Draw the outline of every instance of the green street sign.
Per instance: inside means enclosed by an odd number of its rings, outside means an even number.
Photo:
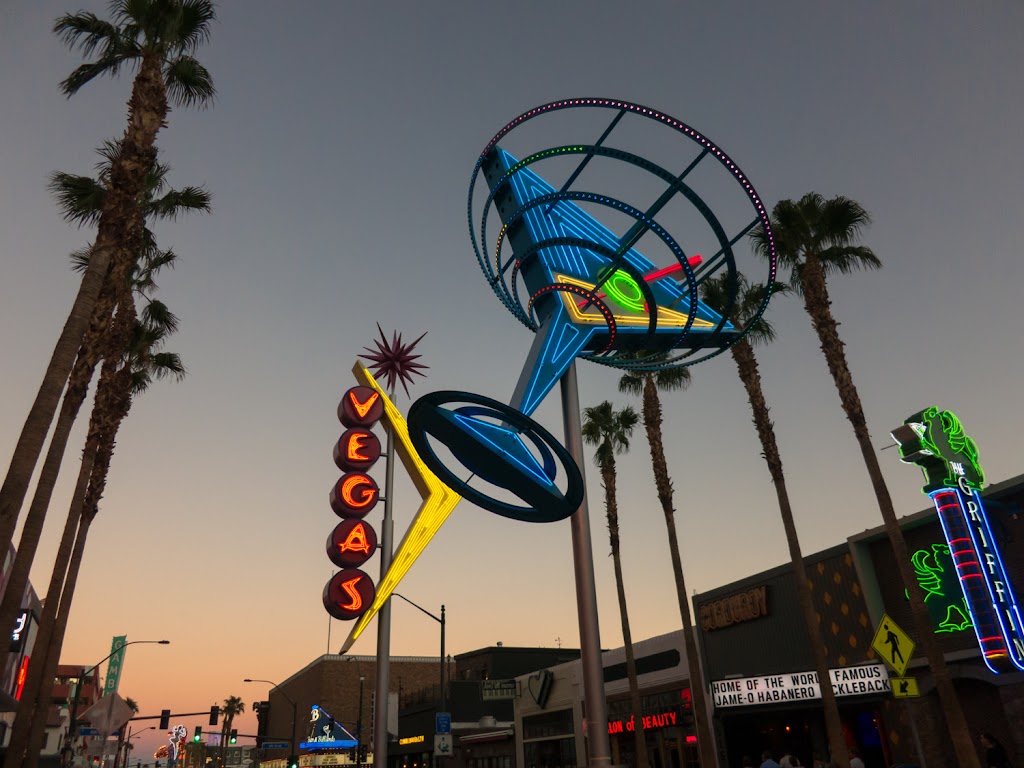
[[[125,654],[126,636],[116,636],[112,638],[111,654],[108,663],[104,686],[104,695],[109,695],[117,691]]]

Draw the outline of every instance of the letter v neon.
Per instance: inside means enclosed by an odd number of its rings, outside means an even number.
[[[356,397],[354,392],[349,391],[349,396],[353,406],[360,418],[364,418],[379,397],[378,392],[373,392],[367,401],[361,403]]]

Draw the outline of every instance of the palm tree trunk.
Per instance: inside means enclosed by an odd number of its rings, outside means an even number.
[[[762,388],[757,360],[752,345],[745,339],[732,347],[731,351],[753,412],[753,419],[776,493],[791,558],[800,606],[821,692],[829,750],[833,764],[841,768],[849,768],[848,752],[842,730],[842,724],[830,676],[825,646],[820,627],[820,620],[814,607],[805,566],[798,538],[773,425]]]
[[[605,492],[606,510],[610,542],[616,585],[631,702],[633,729],[636,760],[634,768],[649,768],[649,760],[642,723],[643,713],[636,666],[635,655],[633,650],[620,555],[620,541],[617,508],[615,463],[613,458],[602,464],[601,469]]]
[[[840,397],[843,409],[852,426],[864,460],[902,580],[908,594],[918,641],[924,650],[930,667],[959,764],[963,768],[980,768],[978,757],[943,654],[935,635],[920,587],[913,572],[906,542],[896,517],[894,507],[871,440],[861,402],[845,357],[844,346],[837,329],[838,325],[831,313],[831,304],[823,269],[812,254],[806,259],[802,274],[805,308],[817,333],[831,374]]]
[[[702,768],[718,768],[718,756],[715,748],[710,727],[705,684],[695,641],[689,603],[682,566],[674,516],[673,489],[667,466],[662,437],[662,408],[653,376],[644,376],[643,418],[651,455],[656,487],[666,523],[668,540],[680,613],[690,680],[691,702],[698,744],[698,752]]]
[[[59,609],[47,649],[43,680],[53,679],[58,665],[89,528],[98,513],[98,504],[104,491],[118,430],[130,407],[131,401],[131,372],[127,365],[115,372],[102,393],[97,386],[97,400],[91,426],[95,425],[95,449],[88,487],[82,502],[81,519],[59,601]],[[22,768],[36,768],[45,736],[45,718],[39,718],[38,713],[33,722]],[[104,364],[104,373],[114,367]]]
[[[110,413],[116,396],[119,353],[115,355],[108,350],[100,375],[83,456],[66,523],[49,583],[36,641],[37,654],[48,653],[53,644],[55,623],[69,561],[73,556],[72,549],[76,542],[76,532],[85,511],[90,484],[103,443],[105,410]],[[53,678],[53,672],[46,676],[44,663],[30,666],[23,695],[13,724],[11,740],[5,760],[6,768],[23,765],[23,760],[31,757],[30,744],[32,722],[41,719],[45,722],[48,697],[45,693],[45,682]],[[110,340],[120,337],[121,325],[126,322],[126,314],[134,321],[134,304],[129,311],[119,311]]]
[[[51,680],[55,677],[76,585],[88,532],[93,518],[89,515],[84,515],[80,522],[60,600],[60,607],[55,620],[48,649],[45,656],[44,673],[46,680]],[[48,695],[40,702],[44,708],[34,719],[29,736],[29,742],[22,768],[36,768],[45,737],[45,708]],[[5,766],[9,765],[5,760]]]
[[[140,225],[132,216],[146,176],[156,157],[155,139],[167,116],[168,107],[160,59],[153,54],[143,59],[134,81],[128,108],[128,122],[119,151],[111,166],[111,186],[105,198],[92,253],[70,313],[52,354],[41,384],[22,429],[3,484],[0,488],[0,546],[6,549],[11,542],[28,487],[61,395],[70,374],[108,271],[112,265],[132,259],[127,247],[133,230]]]
[[[0,627],[13,625],[31,570],[51,498],[57,479],[68,440],[79,411],[86,398],[99,356],[99,344],[105,332],[109,316],[100,323],[96,313],[103,303],[102,298],[96,305],[93,317],[75,362],[54,431],[23,528],[19,544],[0,606]],[[0,669],[4,668],[9,651],[8,644],[0,644]]]

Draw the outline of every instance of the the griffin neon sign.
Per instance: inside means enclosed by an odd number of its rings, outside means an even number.
[[[984,482],[984,473],[980,465],[976,443],[966,433],[955,414],[932,407],[913,415],[891,433],[899,447],[902,461],[920,466],[925,476],[924,492],[933,500],[949,549],[986,665],[995,673],[1024,670],[1024,626],[1019,605],[1004,566],[998,545],[993,536],[980,492]]]

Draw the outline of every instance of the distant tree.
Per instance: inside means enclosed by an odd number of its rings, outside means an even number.
[[[234,717],[245,712],[245,705],[242,699],[236,696],[228,696],[220,710],[223,717],[222,725],[221,754],[222,764],[224,761],[229,734],[232,729]]]

